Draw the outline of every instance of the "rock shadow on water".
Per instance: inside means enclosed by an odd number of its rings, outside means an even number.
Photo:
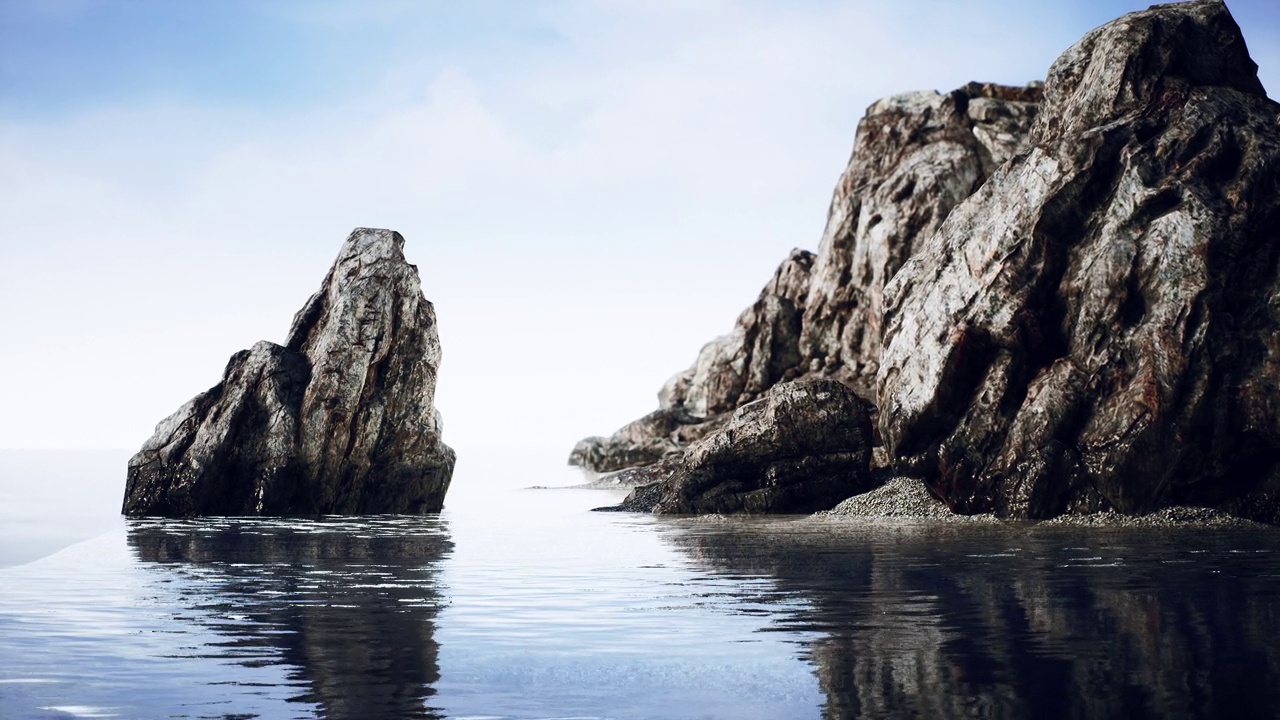
[[[1280,712],[1280,651],[1274,641],[1280,627],[1274,599],[1280,591],[1280,535],[1269,530],[1184,528],[1081,528],[1007,524],[956,525],[924,521],[868,520],[860,525],[829,519],[720,519],[674,519],[664,523],[668,541],[693,559],[721,573],[773,578],[781,611],[773,629],[806,635],[804,655],[813,665],[826,699],[824,718],[986,717],[991,718],[1196,717],[1273,717]]]
[[[438,517],[384,516],[319,520],[209,519],[200,521],[130,520],[127,543],[143,565],[169,577],[190,602],[188,619],[226,639],[194,650],[247,668],[283,664],[299,691],[290,701],[312,705],[320,718],[438,718],[443,716],[428,705],[440,676],[434,622],[443,601],[438,582],[439,564],[454,548],[445,522]]]

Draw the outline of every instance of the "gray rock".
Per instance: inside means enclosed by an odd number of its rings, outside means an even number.
[[[879,359],[883,286],[913,252],[918,240],[938,227],[952,207],[972,193],[990,173],[1023,146],[1041,94],[1039,83],[1020,88],[972,83],[945,95],[930,91],[898,95],[873,104],[859,125],[852,157],[834,192],[826,228],[816,254],[797,249],[782,263],[752,306],[741,314],[732,332],[704,346],[693,366],[671,378],[659,393],[660,410],[604,438],[588,438],[576,447],[569,462],[599,473],[652,462],[673,455],[721,425],[735,409],[757,398],[779,382],[805,377],[832,378],[846,383],[866,399],[874,398],[874,379]]]
[[[898,95],[875,102],[860,123],[852,156],[836,187],[812,273],[811,288],[804,313],[800,352],[804,357],[825,359],[824,364],[867,399],[874,398],[874,381],[879,359],[883,309],[883,288],[922,242],[940,226],[952,209],[981,186],[987,177],[1022,148],[1038,109],[1041,92],[1039,83],[1020,88],[972,83],[943,96],[933,91]]]
[[[671,514],[716,513],[801,513],[829,509],[842,499],[870,488],[871,427],[865,403],[843,384],[828,380],[806,380],[777,384],[761,398],[737,409],[725,426],[690,446],[682,458],[671,457],[645,470],[662,479],[657,483],[636,488],[621,505],[621,509]]]
[[[679,455],[688,444],[703,437],[723,424],[724,417],[708,419],[695,417],[680,408],[662,408],[621,428],[610,437],[590,437],[578,442],[571,453],[569,463],[597,473],[607,473],[650,465],[669,455]]]
[[[777,269],[755,303],[740,315],[732,332],[705,345],[693,366],[669,380],[658,396],[663,410],[681,410],[696,418],[707,418],[725,414],[754,399],[784,378],[786,374],[801,365],[802,359],[799,350],[802,317],[809,288],[814,255],[804,250],[794,250]]]
[[[981,189],[958,206],[885,288],[884,347],[877,383],[881,433],[899,469],[920,476],[954,511],[1034,518],[1111,509],[1131,515],[1173,504],[1215,506],[1231,501],[1254,518],[1277,520],[1274,487],[1259,484],[1280,466],[1280,106],[1266,97],[1237,26],[1222,2],[1167,4],[1129,15],[1091,32],[1053,63],[1028,150],[997,170]]]
[[[441,354],[433,306],[422,295],[417,269],[403,258],[403,238],[393,231],[358,228],[347,239],[321,287],[295,317],[285,347],[265,341],[232,356],[221,383],[194,398],[163,422],[130,462],[123,511],[134,516],[370,514],[435,512],[441,509],[454,466],[454,452],[441,441],[439,416],[432,404]]]

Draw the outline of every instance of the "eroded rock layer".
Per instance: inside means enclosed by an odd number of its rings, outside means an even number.
[[[1155,6],[1090,32],[1052,65],[1028,151],[995,172],[982,189],[957,207],[885,289],[884,345],[877,390],[881,434],[900,468],[919,475],[955,510],[1037,518],[1108,508],[1131,514],[1173,503],[1228,506],[1254,518],[1277,521],[1275,495],[1262,485],[1280,466],[1280,106],[1266,97],[1237,26],[1223,3],[1214,1]]]
[[[441,509],[454,464],[454,452],[442,442],[439,416],[433,405],[441,353],[433,307],[423,296],[416,268],[405,261],[402,236],[392,231],[359,228],[350,235],[319,290],[295,317],[285,347],[264,341],[232,357],[219,384],[194,398],[158,425],[155,433],[130,461],[123,511],[132,516],[369,514],[437,512]]]

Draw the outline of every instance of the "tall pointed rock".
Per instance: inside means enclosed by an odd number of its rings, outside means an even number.
[[[194,398],[157,426],[156,433],[130,461],[123,512],[135,516],[366,514],[439,512],[455,465],[453,451],[441,441],[441,422],[433,404],[441,352],[433,306],[422,294],[417,269],[403,258],[403,237],[395,231],[359,228],[348,237],[321,287],[295,317],[285,347],[265,341],[232,356],[221,383]]]

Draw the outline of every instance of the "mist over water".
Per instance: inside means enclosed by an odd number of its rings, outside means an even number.
[[[670,519],[589,511],[619,498],[613,491],[523,489],[578,481],[560,457],[462,452],[453,490],[441,516],[264,520],[238,519],[110,521],[104,532],[29,562],[0,568],[0,717],[650,718],[1268,716],[1280,709],[1275,602],[1280,586],[1280,542],[1274,529],[1078,529],[1012,525],[862,524],[816,519]],[[77,463],[47,457],[48,485],[76,476],[78,485],[122,484],[122,458]],[[8,508],[4,523],[5,558],[36,552],[9,544],[20,534]],[[14,458],[0,453],[0,467],[13,468]],[[25,481],[42,477],[29,462]]]
[[[124,485],[124,469],[131,452],[126,450],[0,450],[0,567],[30,562],[74,543],[94,537],[123,524],[120,514]]]

